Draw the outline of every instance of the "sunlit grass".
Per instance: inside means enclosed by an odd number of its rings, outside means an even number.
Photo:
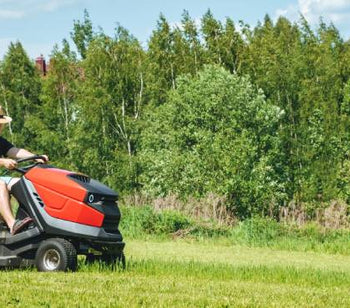
[[[309,307],[346,307],[350,305],[348,293],[350,285],[350,257],[346,256],[315,253],[279,251],[266,248],[258,248],[222,245],[213,241],[203,242],[183,240],[173,241],[157,241],[135,240],[126,242],[127,265],[125,271],[120,267],[113,269],[96,263],[88,266],[80,259],[78,273],[38,273],[35,269],[4,271],[0,272],[0,305],[10,307],[166,307],[226,307],[230,306],[247,307],[294,307],[298,306]]]
[[[152,260],[186,262],[194,262],[220,264],[225,264],[235,266],[245,266],[249,265],[254,266],[258,265],[275,266],[290,266],[298,268],[305,268],[310,267],[314,269],[325,269],[337,271],[350,271],[350,256],[337,254],[336,255],[323,253],[280,250],[263,247],[251,247],[236,245],[228,245],[227,241],[218,241],[213,240],[203,241],[194,240],[188,240],[166,241],[133,240],[130,244],[126,246],[126,254],[133,260]]]

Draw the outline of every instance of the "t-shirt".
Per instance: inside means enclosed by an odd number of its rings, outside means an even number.
[[[4,138],[0,136],[0,157],[5,156],[8,151],[13,147],[14,147],[14,145]]]

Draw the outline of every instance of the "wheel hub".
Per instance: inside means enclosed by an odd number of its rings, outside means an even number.
[[[55,249],[50,249],[46,251],[43,258],[43,262],[45,266],[47,269],[52,271],[57,269],[60,263],[60,259],[61,259],[59,252]]]

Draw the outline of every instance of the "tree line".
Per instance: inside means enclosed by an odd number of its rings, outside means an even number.
[[[83,172],[104,182],[125,195],[142,194],[152,198],[174,195],[184,199],[191,197],[203,198],[210,193],[225,197],[227,208],[242,219],[254,215],[277,215],[281,206],[286,206],[291,202],[306,208],[311,217],[326,202],[336,199],[350,203],[350,43],[342,38],[334,25],[321,21],[315,31],[301,15],[299,22],[294,23],[283,17],[274,22],[268,15],[253,28],[242,22],[235,23],[232,19],[217,20],[209,10],[204,14],[199,25],[185,10],[179,24],[173,27],[162,14],[145,47],[126,29],[119,24],[112,35],[107,35],[100,29],[96,31],[86,10],[83,19],[74,21],[71,36],[74,48],[66,40],[54,47],[50,59],[50,69],[46,77],[41,77],[19,41],[12,43],[0,64],[0,95],[2,104],[14,119],[5,136],[17,145],[48,154],[55,165]]]

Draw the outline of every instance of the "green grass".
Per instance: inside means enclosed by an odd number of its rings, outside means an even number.
[[[80,258],[78,273],[38,273],[35,269],[4,271],[0,271],[0,307],[211,307],[350,307],[350,230],[327,230],[314,224],[309,224],[303,227],[281,224],[269,219],[253,218],[240,223],[233,227],[219,225],[213,221],[203,221],[190,218],[179,212],[169,211],[157,212],[150,207],[122,207],[123,219],[120,227],[126,242],[127,265],[125,270],[118,268],[114,269],[98,264],[87,266]]]
[[[10,307],[223,307],[350,307],[350,299],[348,292],[350,285],[350,256],[325,254],[316,252],[300,252],[282,251],[266,247],[262,248],[235,245],[231,246],[212,240],[207,241],[189,240],[147,240],[127,240],[126,253],[128,262],[125,271],[119,268],[115,270],[94,264],[86,267],[81,261],[79,271],[75,273],[39,273],[33,270],[0,271],[0,305]]]
[[[255,217],[241,222],[234,226],[230,226],[220,225],[214,221],[205,221],[198,219],[189,218],[180,212],[168,210],[164,211],[156,211],[150,206],[137,207],[123,206],[121,208],[123,216],[120,227],[123,234],[128,238],[139,239],[139,238],[164,239],[181,238],[194,239],[200,241],[214,240],[229,245],[241,245],[253,247],[267,247],[280,250],[297,251],[310,251],[337,254],[350,255],[350,230],[337,230],[327,229],[311,222],[303,226],[278,223],[272,219],[268,219]]]

